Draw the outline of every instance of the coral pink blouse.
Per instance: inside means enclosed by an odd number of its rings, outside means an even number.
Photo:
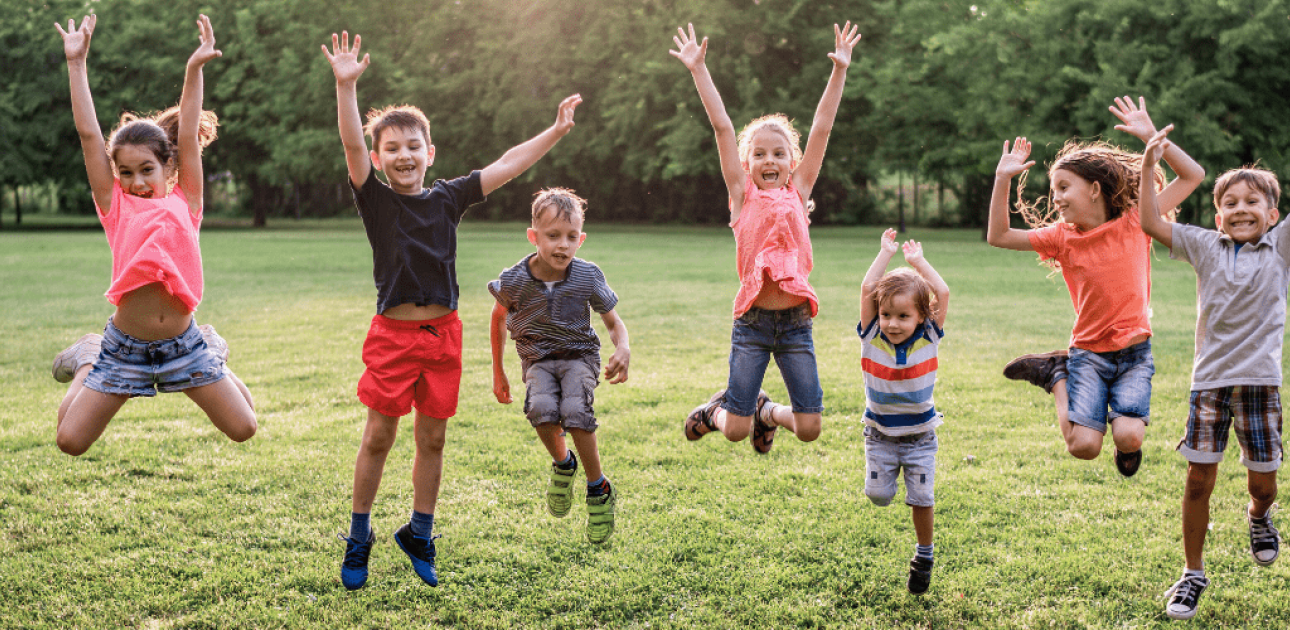
[[[144,285],[161,282],[169,293],[181,301],[190,311],[195,310],[201,299],[204,285],[198,235],[202,215],[191,213],[185,193],[177,185],[168,196],[158,199],[143,198],[126,194],[119,181],[114,179],[110,211],[106,213],[95,205],[113,255],[112,281],[105,295],[111,304],[118,305],[123,295]]]
[[[737,270],[742,285],[734,301],[733,318],[739,318],[750,308],[762,289],[766,275],[779,283],[780,290],[806,298],[810,304],[812,318],[818,314],[818,299],[807,278],[813,267],[811,244],[808,231],[809,220],[799,194],[791,180],[783,187],[767,190],[758,189],[750,176],[745,181],[743,206],[738,219],[731,224],[736,240]]]

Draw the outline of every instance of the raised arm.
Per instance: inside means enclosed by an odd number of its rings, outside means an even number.
[[[1156,165],[1171,144],[1165,136],[1173,129],[1173,125],[1168,125],[1150,138],[1144,150],[1140,179],[1139,199],[1141,227],[1143,231],[1166,247],[1172,248],[1172,225],[1163,219],[1158,207],[1158,200],[1152,175]]]
[[[493,393],[499,403],[510,404],[512,400],[509,388],[509,382],[506,375],[503,362],[504,350],[506,343],[506,327],[507,309],[500,303],[495,303],[490,319],[490,341],[492,361],[493,383]]]
[[[484,168],[481,173],[481,185],[484,196],[489,194],[532,166],[574,127],[574,113],[576,108],[583,100],[578,93],[564,99],[559,105],[556,120],[554,124],[533,138],[507,151],[501,158]]]
[[[615,351],[605,366],[604,373],[606,381],[612,384],[622,383],[628,380],[628,371],[630,360],[630,352],[627,328],[615,309],[601,315],[610,337],[615,347]]]
[[[699,42],[695,34],[693,24],[688,24],[689,33],[678,27],[678,36],[672,37],[679,50],[669,50],[670,54],[680,60],[691,72],[706,112],[714,130],[721,166],[722,175],[727,187],[732,204],[731,208],[732,218],[737,217],[742,207],[743,195],[746,173],[739,157],[736,132],[706,65],[707,37]]]
[[[361,37],[356,33],[352,50],[349,45],[347,30],[339,37],[332,33],[332,52],[323,44],[322,49],[332,68],[335,77],[338,107],[338,121],[341,139],[344,146],[346,161],[351,183],[356,188],[360,188],[369,177],[372,165],[364,138],[362,121],[357,101],[356,82],[370,63],[370,55],[363,55],[360,62]]]
[[[1205,174],[1204,168],[1174,143],[1169,141],[1162,157],[1178,177],[1168,183],[1157,197],[1159,213],[1163,215],[1172,211],[1204,181]],[[1129,96],[1115,98],[1115,105],[1108,108],[1122,123],[1114,128],[1129,133],[1146,144],[1158,133],[1146,109],[1145,98],[1140,96],[1136,106]]]
[[[894,229],[889,228],[883,232],[880,243],[880,251],[868,270],[863,280],[860,301],[861,318],[860,322],[862,327],[867,326],[872,323],[878,312],[878,305],[875,296],[876,286],[885,273],[889,263],[899,248],[895,240],[897,233]]]
[[[204,96],[203,65],[223,54],[215,48],[215,40],[209,18],[200,14],[198,22],[200,45],[187,62],[184,84],[180,102],[178,134],[179,168],[179,185],[187,197],[190,211],[196,214],[201,212],[203,204],[204,180],[199,133]]]
[[[930,284],[935,295],[937,308],[934,315],[936,326],[943,329],[947,317],[950,291],[948,286],[937,272],[924,257],[921,243],[911,239],[902,245],[905,261]]]
[[[113,183],[115,178],[105,144],[103,135],[97,119],[88,81],[86,61],[92,35],[96,22],[96,15],[87,15],[77,29],[74,20],[69,20],[67,31],[55,24],[64,42],[64,50],[68,68],[72,106],[75,124],[81,144],[89,182],[94,200],[101,212],[106,213],[110,212]]]
[[[987,236],[987,242],[992,246],[1020,251],[1034,251],[1028,236],[1029,231],[1010,228],[1009,211],[1009,198],[1012,178],[1024,172],[1033,165],[1034,161],[1026,161],[1030,153],[1031,145],[1025,137],[1017,137],[1010,151],[1009,144],[1005,139],[1003,146],[1003,153],[998,164],[990,203]]]
[[[858,25],[853,25],[848,21],[842,28],[834,23],[835,39],[835,51],[827,55],[833,62],[833,68],[826,88],[815,113],[802,161],[793,174],[794,183],[804,200],[808,199],[819,174],[829,138],[842,95],[853,49],[862,37],[858,32]]]

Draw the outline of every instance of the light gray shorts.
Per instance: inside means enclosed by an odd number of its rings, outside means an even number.
[[[594,411],[594,391],[599,382],[600,358],[596,353],[568,359],[543,359],[531,363],[525,362],[524,379],[526,386],[525,413],[532,426],[557,424],[567,429],[571,428],[594,432],[598,426]]]
[[[891,502],[897,492],[897,477],[903,468],[906,491],[906,505],[931,508],[934,504],[935,455],[938,449],[938,440],[934,429],[923,433],[904,436],[887,436],[870,426],[864,429],[866,457],[866,478],[864,491],[873,503],[884,507]]]

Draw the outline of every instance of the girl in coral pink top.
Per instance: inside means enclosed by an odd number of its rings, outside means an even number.
[[[812,262],[807,201],[819,173],[831,128],[839,105],[853,49],[860,39],[858,28],[848,22],[841,28],[834,24],[836,50],[827,56],[834,62],[831,76],[817,109],[804,153],[799,147],[799,136],[785,115],[775,114],[755,119],[737,135],[705,63],[707,37],[699,42],[691,25],[673,38],[678,50],[669,51],[690,70],[715,132],[723,177],[728,188],[731,219],[737,246],[737,268],[741,285],[735,301],[728,385],[691,413],[683,423],[687,439],[696,440],[717,429],[730,441],[740,441],[752,434],[752,448],[763,454],[771,450],[776,429],[785,427],[803,441],[814,441],[820,433],[823,407],[812,336],[812,319],[818,312],[818,299],[808,280]],[[793,406],[776,405],[760,388],[771,356],[775,356]]]
[[[131,397],[183,391],[206,412],[215,426],[238,443],[251,437],[258,428],[251,398],[244,384],[226,369],[227,347],[209,326],[197,327],[192,314],[202,297],[203,281],[198,235],[202,215],[203,181],[201,149],[215,139],[217,121],[213,113],[202,111],[204,64],[222,54],[215,48],[212,26],[204,14],[198,22],[201,45],[189,59],[180,105],[147,119],[126,114],[105,145],[94,110],[85,62],[97,17],[90,15],[78,27],[70,20],[66,31],[59,25],[69,69],[74,118],[81,141],[93,197],[113,255],[112,279],[106,297],[116,308],[102,335],[87,335],[54,359],[54,378],[71,384],[58,412],[57,444],[70,455],[83,454],[98,438],[119,409]]]
[[[1066,282],[1076,315],[1068,350],[1022,356],[1008,364],[1003,373],[1009,378],[1029,381],[1054,395],[1059,423],[1068,451],[1077,458],[1089,460],[1098,457],[1109,425],[1114,440],[1116,469],[1127,478],[1138,471],[1149,410],[1154,364],[1150,344],[1150,238],[1142,233],[1137,196],[1141,155],[1102,143],[1087,145],[1068,143],[1049,170],[1051,204],[1061,220],[1044,220],[1019,201],[1029,224],[1043,226],[1033,230],[1013,229],[1009,224],[1010,179],[1020,174],[1019,191],[1024,185],[1031,143],[1019,136],[1010,150],[1006,141],[996,170],[987,237],[991,246],[1039,253],[1042,259],[1056,261]],[[1204,178],[1204,169],[1172,142],[1164,157],[1178,177],[1166,186],[1163,170],[1156,171],[1160,213],[1170,213]],[[1157,133],[1141,98],[1137,106],[1126,96],[1109,109],[1123,122],[1115,127],[1146,141]]]

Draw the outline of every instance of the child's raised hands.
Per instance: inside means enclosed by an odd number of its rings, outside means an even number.
[[[844,69],[849,67],[853,48],[860,41],[861,36],[858,32],[858,25],[852,25],[848,20],[842,28],[834,23],[835,37],[835,51],[828,56],[836,66]]]
[[[679,35],[672,38],[679,50],[669,50],[670,54],[678,59],[691,71],[704,64],[708,40],[705,36],[700,43],[697,38],[692,23],[688,25],[688,34],[679,26],[677,30]]]
[[[1170,141],[1167,138],[1168,133],[1172,131],[1174,127],[1171,123],[1152,136],[1148,141],[1143,153],[1143,171],[1149,171],[1154,168],[1170,145]]]
[[[889,228],[882,233],[881,242],[881,251],[891,255],[893,255],[899,250],[899,246],[896,240],[897,232],[894,228]]]
[[[198,48],[190,57],[188,61],[188,67],[201,67],[211,60],[222,56],[222,52],[215,48],[215,39],[209,18],[205,15],[200,15],[198,22],[200,44]]]
[[[1108,108],[1123,123],[1114,127],[1117,130],[1126,132],[1146,143],[1157,131],[1146,109],[1144,97],[1139,97],[1137,106],[1129,96],[1123,97],[1116,97],[1114,106]]]
[[[325,44],[321,46],[324,54],[331,65],[336,79],[338,83],[356,82],[368,66],[370,62],[370,55],[366,54],[359,61],[359,55],[361,47],[361,36],[355,35],[353,47],[350,49],[347,31],[343,31],[340,37],[333,33],[332,38],[332,51],[329,52]]]
[[[1031,143],[1024,137],[1016,137],[1010,151],[1009,144],[1005,139],[1003,146],[1003,153],[996,169],[996,177],[1011,178],[1027,170],[1034,165],[1034,161],[1027,161],[1031,148]]]
[[[64,42],[65,57],[68,61],[86,59],[88,52],[92,35],[96,22],[96,14],[86,15],[78,29],[75,25],[75,20],[69,19],[67,31],[57,23],[55,25]]]
[[[582,97],[578,93],[565,98],[558,107],[557,117],[554,126],[559,133],[565,134],[575,126],[574,115],[576,107],[582,102]]]
[[[920,242],[911,239],[905,242],[902,246],[905,261],[912,266],[924,260],[922,247]]]

